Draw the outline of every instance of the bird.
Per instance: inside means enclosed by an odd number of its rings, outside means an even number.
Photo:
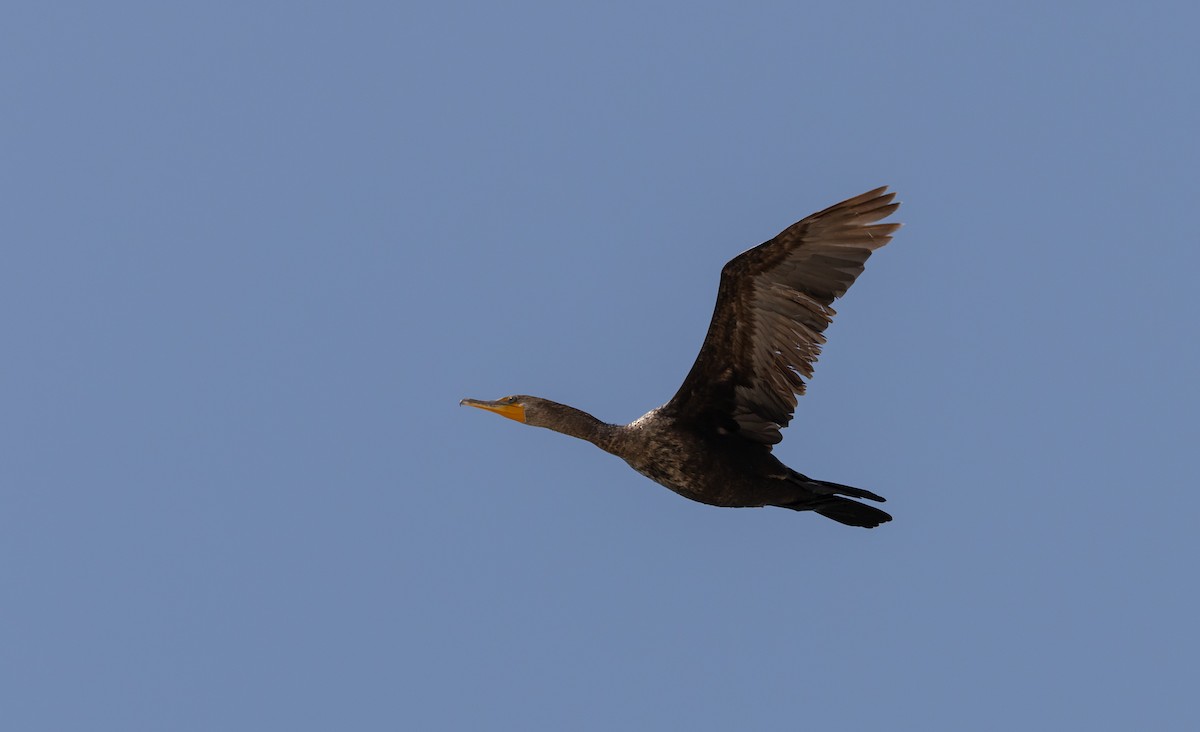
[[[900,207],[886,185],[842,201],[790,225],[775,237],[736,256],[722,268],[714,314],[697,358],[674,397],[627,425],[607,423],[582,410],[536,396],[514,395],[495,400],[463,399],[459,404],[482,409],[524,424],[545,428],[587,441],[620,458],[639,473],[689,499],[717,507],[776,507],[812,512],[846,525],[871,529],[893,519],[886,511],[854,499],[882,502],[886,499],[868,490],[809,477],[784,465],[772,452],[806,388],[835,312],[831,304],[847,292],[874,251],[888,244],[900,223],[880,223]]]

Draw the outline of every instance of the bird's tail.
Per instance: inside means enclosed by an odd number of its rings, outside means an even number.
[[[881,524],[892,520],[892,516],[886,512],[872,506],[836,496],[827,496],[803,508],[813,510],[825,517],[846,525],[868,528],[873,528]]]
[[[813,479],[790,469],[789,479],[793,482],[798,484],[807,490],[819,495],[841,495],[856,498],[863,498],[880,502],[886,502],[885,498],[867,490],[827,481]]]
[[[827,481],[807,479],[807,488],[818,494],[841,495],[857,498],[867,499],[880,502],[886,502],[885,498],[867,490]]]
[[[886,499],[870,491],[841,484],[812,479],[792,470],[790,479],[804,489],[805,495],[790,503],[780,505],[795,510],[813,510],[821,515],[846,525],[868,528],[873,528],[892,519],[889,514],[875,507],[842,497],[862,498],[882,502]]]

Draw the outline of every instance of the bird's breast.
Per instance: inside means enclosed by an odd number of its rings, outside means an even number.
[[[725,506],[748,505],[762,505],[755,502],[747,504],[740,488],[738,477],[722,460],[722,452],[698,435],[651,413],[626,428],[612,452],[625,460],[635,471],[685,497],[707,504]]]

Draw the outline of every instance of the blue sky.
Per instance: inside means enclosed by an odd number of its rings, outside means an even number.
[[[0,152],[4,264],[0,269],[0,439],[0,698],[7,726],[19,730],[510,729],[1183,729],[1195,726],[1196,590],[1197,272],[1197,11],[1182,4],[718,3],[209,3],[10,3],[0,28],[0,81],[6,108]],[[531,392],[624,423],[668,399],[688,371],[706,330],[722,263],[809,213],[883,183],[896,188],[905,226],[842,302],[814,380],[776,454],[804,473],[881,492],[896,520],[871,532],[784,510],[721,510],[685,501],[587,444],[456,406],[459,399]]]

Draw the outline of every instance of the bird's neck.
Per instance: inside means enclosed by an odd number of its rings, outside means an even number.
[[[557,404],[554,410],[553,418],[539,425],[557,432],[588,441],[611,453],[619,426],[603,422],[592,415],[570,406]]]

